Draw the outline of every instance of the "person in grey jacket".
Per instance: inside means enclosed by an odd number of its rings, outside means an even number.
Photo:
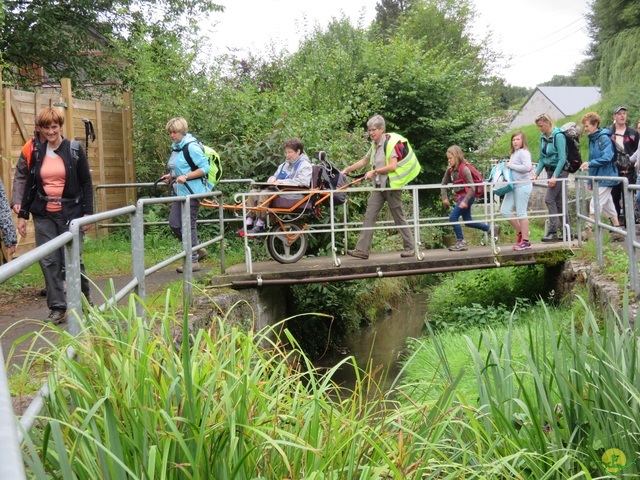
[[[594,112],[589,112],[582,117],[583,130],[589,137],[589,160],[581,165],[582,170],[588,169],[589,176],[618,177],[618,170],[614,162],[615,152],[610,131],[605,128],[599,128],[600,122],[600,116]],[[604,215],[610,219],[612,225],[616,227],[620,226],[610,189],[620,181],[612,180],[598,181],[599,215]],[[590,237],[592,226],[589,222],[582,234],[582,239]],[[590,217],[595,220],[595,201],[593,197],[590,202]],[[590,180],[587,185],[590,190],[594,187]]]
[[[7,250],[9,257],[13,256],[15,254],[17,243],[17,235],[5,189],[3,184],[0,180],[0,229],[2,232],[2,240]]]

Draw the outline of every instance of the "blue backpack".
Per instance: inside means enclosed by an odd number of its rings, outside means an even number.
[[[502,197],[508,193],[513,191],[514,187],[511,169],[506,167],[506,162],[503,161],[495,165],[492,169],[488,180],[491,185],[493,194]]]

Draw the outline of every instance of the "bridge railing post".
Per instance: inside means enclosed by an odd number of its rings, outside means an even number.
[[[635,217],[635,206],[634,190],[630,186],[627,177],[620,177],[623,182],[623,187],[622,191],[623,195],[626,233],[625,238],[625,245],[629,261],[629,274],[630,288],[636,299],[640,293],[640,288],[638,276],[638,264],[636,252],[634,245],[636,240]]]

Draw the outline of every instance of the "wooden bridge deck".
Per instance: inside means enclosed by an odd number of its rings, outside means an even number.
[[[249,288],[270,285],[281,285],[301,283],[318,283],[359,279],[428,274],[453,271],[514,266],[532,265],[549,259],[549,252],[568,253],[575,247],[562,243],[535,243],[530,250],[514,251],[511,244],[499,245],[501,251],[495,256],[490,246],[469,247],[468,251],[452,252],[446,249],[422,250],[424,257],[420,262],[415,258],[401,258],[399,252],[373,253],[366,261],[345,255],[339,255],[341,263],[338,267],[334,266],[332,257],[306,257],[293,264],[281,264],[272,260],[253,263],[253,274],[247,273],[245,264],[238,264],[228,268],[226,273],[212,278],[212,284],[220,286],[225,285],[235,288]]]

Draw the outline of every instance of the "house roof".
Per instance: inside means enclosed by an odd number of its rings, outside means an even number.
[[[566,87],[540,86],[536,88],[566,116],[574,115],[583,109],[600,101],[601,96],[599,87]]]

